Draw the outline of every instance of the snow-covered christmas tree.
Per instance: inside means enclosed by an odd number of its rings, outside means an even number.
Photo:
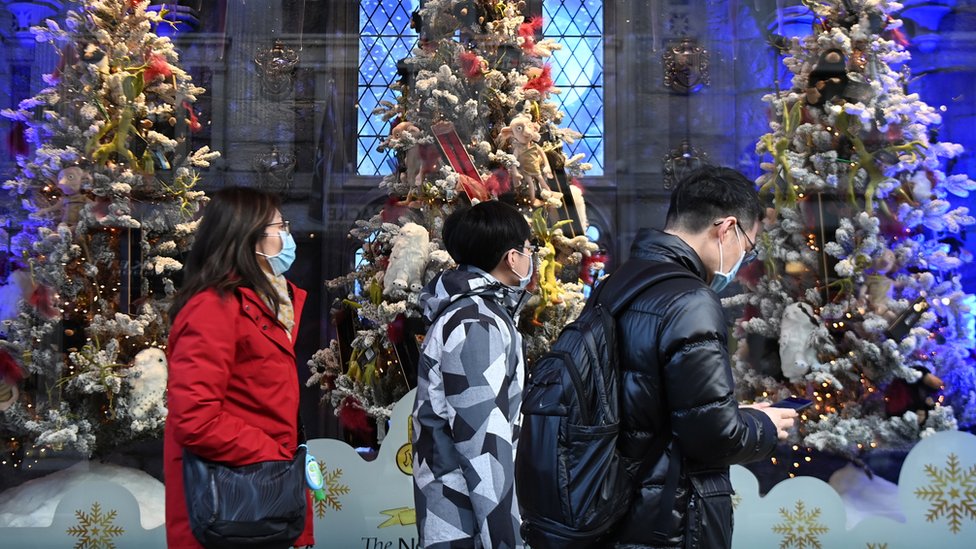
[[[737,325],[739,340],[736,371],[742,399],[777,399],[792,394],[814,400],[814,407],[802,414],[798,442],[805,446],[853,458],[873,448],[908,447],[927,433],[973,424],[976,419],[976,373],[971,352],[974,346],[973,299],[960,285],[957,269],[971,257],[961,247],[960,232],[975,221],[966,208],[953,206],[952,197],[965,197],[976,185],[966,174],[948,175],[946,162],[961,153],[961,146],[938,141],[941,113],[907,91],[910,80],[908,45],[895,16],[901,5],[884,0],[805,1],[817,20],[812,35],[783,42],[788,48],[784,62],[793,74],[792,88],[766,97],[776,118],[756,148],[766,158],[758,183],[775,208],[760,242],[763,260],[743,275],[751,292],[727,299],[728,304],[745,305],[745,314]]]
[[[23,294],[16,316],[3,322],[3,382],[14,397],[4,402],[0,435],[14,454],[31,444],[56,450],[73,449],[85,455],[110,450],[125,442],[159,435],[164,419],[166,311],[181,264],[178,257],[187,250],[196,226],[193,217],[206,197],[194,188],[198,181],[197,168],[207,167],[216,154],[203,147],[192,151],[189,136],[200,124],[191,106],[202,89],[193,85],[169,39],[151,33],[153,25],[161,24],[159,13],[147,13],[148,0],[97,0],[80,3],[61,23],[50,20],[32,30],[38,42],[52,44],[61,55],[57,68],[43,78],[48,87],[2,115],[26,124],[31,153],[19,158],[16,178],[3,183],[13,200],[22,205],[0,223],[22,227],[11,243],[21,265],[15,276]]]
[[[391,199],[379,215],[359,222],[351,236],[362,243],[363,261],[354,271],[330,284],[349,293],[347,299],[333,311],[339,338],[312,357],[310,385],[319,384],[347,427],[364,426],[366,417],[385,420],[399,398],[415,385],[418,346],[424,330],[418,298],[421,289],[436,273],[453,265],[439,238],[444,218],[460,205],[499,198],[512,201],[526,213],[540,248],[535,294],[523,310],[522,321],[530,359],[546,350],[561,328],[578,314],[584,301],[582,280],[601,267],[594,253],[596,246],[585,237],[586,219],[581,190],[574,179],[589,168],[580,154],[568,159],[562,145],[573,143],[580,134],[559,126],[563,115],[550,98],[557,93],[547,59],[560,45],[541,37],[542,17],[528,18],[520,11],[524,3],[459,0],[427,0],[413,16],[412,24],[420,37],[410,56],[398,63],[397,101],[385,102],[372,114],[391,124],[390,136],[382,145],[394,154],[400,168],[381,182]]]

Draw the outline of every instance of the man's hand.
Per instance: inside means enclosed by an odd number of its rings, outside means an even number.
[[[789,429],[792,428],[798,415],[795,409],[787,408],[782,408],[772,407],[770,402],[762,402],[746,405],[742,405],[741,408],[753,408],[761,411],[770,417],[777,430],[777,435],[779,440],[787,440],[789,433]]]

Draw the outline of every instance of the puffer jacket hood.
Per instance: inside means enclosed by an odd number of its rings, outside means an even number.
[[[462,265],[456,269],[445,271],[435,276],[421,293],[420,300],[424,307],[423,317],[429,324],[451,304],[464,297],[479,296],[496,302],[503,306],[515,318],[526,291],[503,284],[487,273],[473,266]]]

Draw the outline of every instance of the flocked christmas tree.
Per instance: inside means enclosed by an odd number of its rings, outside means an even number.
[[[883,0],[805,1],[817,18],[813,35],[782,44],[788,47],[784,62],[793,74],[792,88],[766,97],[775,115],[770,132],[762,137],[756,149],[767,158],[758,184],[775,206],[760,244],[765,256],[745,277],[751,292],[726,300],[747,307],[737,326],[740,346],[735,368],[742,399],[777,398],[792,394],[812,399],[816,405],[802,415],[798,437],[804,446],[855,458],[875,447],[908,447],[928,432],[955,429],[958,422],[972,426],[976,412],[976,382],[970,350],[974,345],[972,297],[961,288],[958,267],[969,258],[960,243],[960,232],[975,221],[966,208],[952,206],[952,198],[967,196],[976,186],[966,175],[946,175],[947,161],[962,153],[960,146],[937,140],[941,114],[908,91],[909,55],[896,13],[900,5]]]
[[[547,59],[560,45],[541,37],[542,18],[526,18],[520,10],[523,3],[463,0],[427,0],[411,19],[420,39],[409,56],[398,63],[400,81],[393,86],[398,100],[384,103],[372,114],[390,122],[392,129],[383,146],[394,153],[400,168],[381,182],[391,198],[380,214],[358,222],[351,236],[362,243],[363,261],[354,271],[330,284],[350,294],[334,311],[339,337],[309,361],[312,374],[308,384],[320,384],[347,428],[365,428],[369,416],[381,427],[397,400],[415,385],[419,342],[424,330],[418,298],[422,287],[439,271],[453,266],[439,238],[443,221],[455,208],[470,203],[501,198],[512,201],[526,213],[540,248],[535,294],[523,310],[521,321],[530,359],[546,350],[561,328],[577,315],[583,304],[583,280],[602,267],[594,245],[585,236],[586,219],[581,190],[572,179],[589,168],[580,154],[568,159],[562,149],[580,136],[576,131],[559,127],[563,115],[549,98],[556,92]]]
[[[188,135],[200,125],[191,105],[202,91],[178,65],[178,55],[169,39],[150,32],[161,16],[145,12],[149,1],[99,0],[86,2],[69,11],[62,24],[50,20],[33,30],[38,42],[53,44],[61,56],[57,69],[43,78],[48,87],[2,115],[25,124],[32,153],[18,158],[17,178],[3,183],[13,199],[22,205],[19,219],[9,220],[22,228],[12,243],[22,267],[18,277],[26,295],[14,319],[5,322],[3,348],[9,383],[18,389],[16,398],[6,402],[0,435],[15,455],[27,445],[76,450],[86,455],[111,450],[124,442],[159,435],[166,414],[164,399],[166,367],[163,351],[168,322],[164,314],[181,266],[179,255],[187,250],[196,225],[192,218],[206,197],[194,187],[199,178],[195,168],[206,167],[216,155],[204,147],[191,151]]]

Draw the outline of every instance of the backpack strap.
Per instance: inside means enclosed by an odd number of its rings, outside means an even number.
[[[657,515],[652,524],[652,533],[661,538],[665,538],[673,507],[678,483],[680,476],[682,458],[679,447],[675,444],[672,449],[667,472]],[[658,437],[664,440],[661,451],[653,462],[643,462],[641,468],[645,470],[653,463],[657,461],[674,437]]]
[[[599,293],[593,296],[597,304],[606,308],[613,320],[635,299],[651,286],[668,279],[683,277],[695,277],[692,273],[678,265],[667,262],[657,262],[641,259],[631,259],[603,282],[598,289]],[[670,520],[680,474],[681,457],[679,449],[676,444],[672,450],[659,508],[652,524],[652,534],[665,538],[668,524]],[[657,463],[666,451],[673,437],[664,435],[655,437],[638,467],[635,480],[639,482],[653,465]],[[618,364],[618,346],[615,340],[611,346],[613,357],[613,364]]]
[[[682,277],[695,277],[692,273],[678,265],[668,262],[659,262],[642,259],[632,259],[623,264],[620,269],[608,277],[598,288],[598,293],[595,297],[598,303],[603,304],[614,318],[637,297],[648,288],[666,279]]]

